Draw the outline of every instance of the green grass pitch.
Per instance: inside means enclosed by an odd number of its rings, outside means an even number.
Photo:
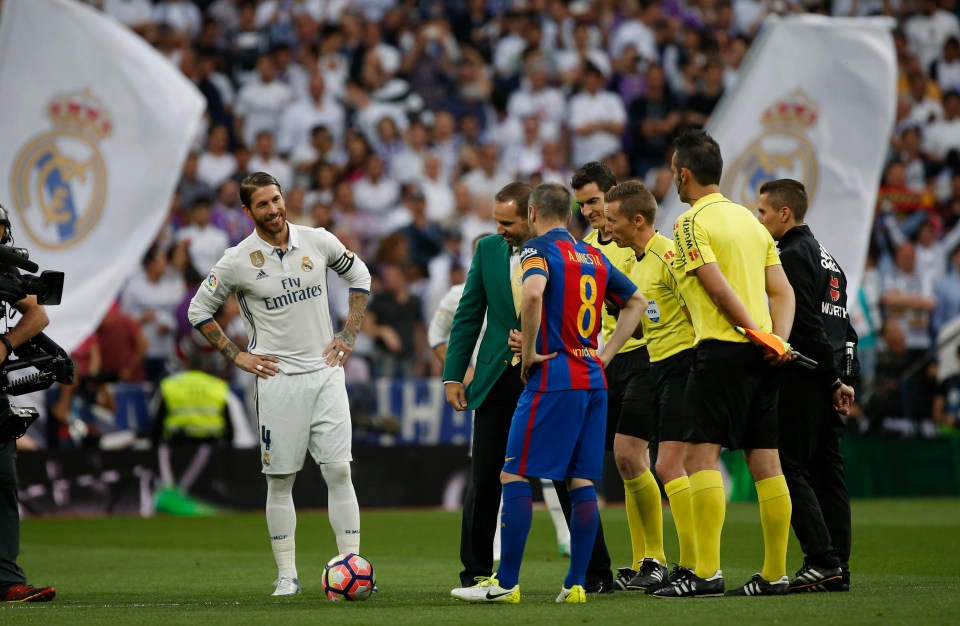
[[[662,600],[632,592],[590,598],[584,606],[554,604],[568,561],[556,553],[552,527],[546,512],[537,510],[521,573],[521,605],[473,606],[450,599],[449,589],[457,584],[459,513],[432,511],[363,511],[363,553],[375,566],[380,592],[363,603],[331,603],[320,593],[322,565],[337,552],[324,511],[300,512],[297,534],[299,575],[304,594],[291,598],[270,598],[275,571],[262,514],[231,514],[208,518],[40,519],[23,523],[21,562],[33,583],[56,585],[59,596],[49,604],[0,605],[0,624],[265,624],[485,624],[744,624],[748,623],[825,624],[960,624],[960,500],[855,501],[853,587],[851,593],[815,594],[777,598],[733,598]],[[762,563],[762,547],[757,505],[737,504],[728,506],[722,557],[727,586],[743,583]],[[603,510],[604,524],[615,565],[626,565],[630,556],[624,511],[613,507]],[[676,559],[676,536],[665,508],[667,556]],[[787,568],[793,573],[802,559],[792,536]]]

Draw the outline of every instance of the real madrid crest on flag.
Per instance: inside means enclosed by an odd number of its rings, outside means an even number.
[[[263,267],[265,260],[264,256],[262,252],[258,250],[250,253],[250,258],[251,262],[254,267],[259,268]]]
[[[303,256],[301,263],[301,267],[303,271],[308,272],[312,271],[315,268],[311,260],[308,256]]]
[[[14,194],[12,203],[18,214],[18,226],[22,225],[37,244],[49,248],[62,248],[72,245],[89,233],[98,220],[104,208],[107,188],[107,172],[99,144],[110,136],[112,129],[111,114],[88,90],[78,93],[56,95],[48,104],[46,112],[54,127],[35,136],[24,145],[16,155],[10,183]]]
[[[773,103],[764,110],[760,120],[763,130],[724,173],[721,190],[724,195],[748,207],[755,207],[758,200],[758,189],[765,182],[782,178],[790,178],[804,182],[809,199],[816,198],[819,169],[816,153],[807,134],[817,125],[819,114],[817,103],[800,88]]]

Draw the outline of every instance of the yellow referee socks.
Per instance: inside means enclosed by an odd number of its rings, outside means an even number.
[[[694,571],[696,565],[696,540],[691,509],[690,492],[690,482],[687,476],[681,476],[665,484],[665,490],[670,503],[671,510],[677,532],[679,544],[679,565]]]
[[[663,547],[663,529],[660,491],[655,478],[649,469],[631,480],[624,481],[626,502],[634,561],[633,568],[638,569],[643,557],[655,558],[661,564],[666,565],[666,559]]]
[[[787,484],[783,474],[755,482],[758,497],[765,551],[763,570],[761,574],[765,581],[777,581],[786,574],[786,556],[792,510],[792,505]]]
[[[725,515],[725,494],[721,473],[716,470],[703,470],[689,476],[691,510],[696,544],[696,575],[702,578],[712,577],[720,567],[720,548],[721,536]]]

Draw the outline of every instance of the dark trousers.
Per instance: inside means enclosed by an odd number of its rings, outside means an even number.
[[[0,596],[13,586],[26,583],[25,575],[16,562],[19,552],[19,530],[20,524],[18,502],[18,483],[16,469],[16,441],[0,442]]]
[[[845,478],[839,438],[844,423],[832,408],[831,398],[820,382],[802,375],[783,378],[780,391],[779,450],[781,463],[790,493],[793,510],[791,523],[807,562],[822,567],[840,567],[848,572],[852,541],[850,500]]]
[[[511,420],[523,389],[518,366],[508,366],[480,407],[475,410],[471,462],[471,472],[464,498],[461,532],[460,557],[464,568],[460,574],[461,585],[468,586],[475,584],[474,578],[481,576],[487,577],[493,574],[493,542],[497,526],[501,494],[500,473],[503,467]]]
[[[468,586],[475,584],[475,577],[487,577],[493,574],[493,542],[496,531],[502,488],[499,475],[503,467],[511,420],[524,387],[519,376],[520,366],[508,366],[480,407],[475,410],[471,462],[471,474],[465,491],[461,531],[460,557],[464,568],[460,573],[461,585]],[[606,582],[609,589],[612,579],[609,555],[605,545],[601,525],[598,529],[594,550],[587,572],[587,584],[598,580]],[[566,484],[559,480],[556,484],[560,502],[569,526],[571,508]]]

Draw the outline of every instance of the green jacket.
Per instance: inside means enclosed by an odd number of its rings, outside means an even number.
[[[468,408],[475,409],[480,406],[511,361],[513,354],[507,344],[510,329],[520,329],[519,318],[516,314],[511,287],[510,256],[512,250],[500,235],[490,235],[480,241],[475,251],[462,296],[455,315],[447,347],[443,377],[443,381],[463,381],[486,314],[487,326],[477,356],[474,377],[466,392]]]

